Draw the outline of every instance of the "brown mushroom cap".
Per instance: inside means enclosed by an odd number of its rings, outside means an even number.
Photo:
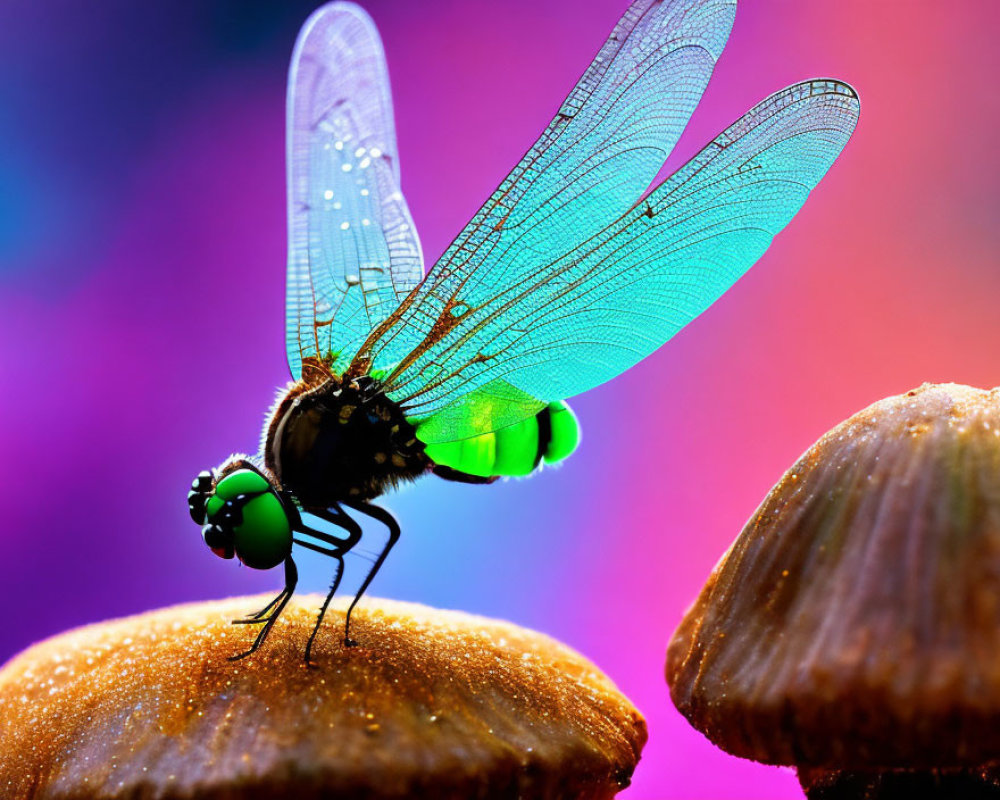
[[[370,600],[355,611],[351,629],[362,646],[347,649],[339,641],[345,606],[332,607],[312,653],[319,669],[305,668],[302,651],[322,598],[295,598],[260,651],[242,662],[226,661],[246,646],[253,632],[229,623],[270,598],[249,597],[174,607],[78,629],[33,646],[0,669],[0,796],[15,798],[298,798],[606,798],[628,784],[646,736],[643,718],[605,676],[580,655],[545,636],[503,622],[406,603]]]
[[[839,425],[808,450],[771,491],[718,566],[675,633],[668,650],[667,677],[675,706],[711,740],[730,753],[768,763],[851,769],[972,767],[1000,758],[1000,392],[955,385],[928,386],[878,402]]]

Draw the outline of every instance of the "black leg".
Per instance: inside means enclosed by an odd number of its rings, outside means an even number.
[[[338,562],[330,590],[321,608],[315,625],[307,644],[305,658],[307,664],[311,666],[311,650],[329,605],[340,583],[344,569],[343,557],[362,539],[361,526],[338,506],[324,511],[308,511],[312,515],[336,525],[347,532],[346,538],[340,539],[307,526],[298,519],[296,526],[296,531],[331,546],[327,548],[296,537],[294,543],[333,558]],[[389,531],[389,538],[360,587],[348,609],[345,622],[344,645],[350,648],[358,644],[349,637],[351,614],[384,562],[389,552],[400,536],[400,528],[394,517],[386,510],[368,503],[350,501],[343,504],[355,510],[383,523]]]
[[[350,550],[359,543],[362,537],[362,531],[360,525],[340,508],[334,508],[323,511],[310,512],[315,516],[336,525],[345,531],[348,536],[343,540],[302,525],[301,531],[317,539],[333,546],[344,553]]]
[[[316,622],[308,640],[305,651],[305,659],[307,666],[312,666],[311,659],[311,650],[315,639],[317,635],[328,607],[338,587],[342,577],[344,568],[343,554],[327,553],[337,561],[336,571],[326,598],[323,603],[318,615]]]
[[[360,526],[338,507],[329,510],[309,512],[346,530],[347,538],[339,539],[301,524],[298,527],[299,532],[332,546],[327,548],[297,537],[293,541],[297,544],[337,560],[336,571],[328,594],[320,610],[314,627],[306,646],[305,659],[307,666],[312,666],[311,657],[311,650],[329,605],[340,584],[344,569],[343,556],[348,552],[360,541],[362,534]]]
[[[301,514],[295,506],[293,500],[288,500],[289,515],[292,521],[293,532],[302,533],[330,545],[339,550],[347,551],[354,547],[361,539],[362,533],[359,525],[339,507],[328,509],[309,510],[308,514],[329,522],[346,531],[348,538],[341,539],[308,526],[303,522]],[[295,539],[295,543],[310,546],[301,540]],[[325,552],[322,548],[318,552]]]
[[[292,559],[289,555],[285,560],[285,588],[267,608],[275,607],[273,611],[267,617],[254,618],[246,620],[235,620],[233,624],[264,624],[250,648],[243,653],[229,657],[230,662],[247,657],[256,651],[264,641],[293,594],[298,580],[297,569]]]
[[[245,618],[233,621],[233,624],[254,624],[262,622],[261,618],[274,606],[282,600],[288,592],[286,587],[261,610],[255,613],[249,614]]]
[[[385,509],[367,503],[349,502],[344,503],[359,512],[371,517],[384,524],[389,532],[389,537],[383,549],[374,563],[349,607],[346,615],[344,639],[345,646],[356,646],[357,642],[351,639],[349,634],[351,614],[361,597],[365,592],[380,569],[391,549],[398,540],[401,532],[398,523],[393,515]]]

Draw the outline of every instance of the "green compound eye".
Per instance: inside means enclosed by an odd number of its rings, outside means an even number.
[[[219,497],[224,501],[232,499],[241,494],[253,494],[270,490],[271,486],[267,480],[257,472],[249,469],[241,469],[231,473],[219,481],[215,489],[215,496]]]
[[[242,523],[234,527],[236,554],[243,563],[252,568],[259,569],[269,569],[281,563],[291,553],[292,539],[292,532],[285,509],[278,497],[270,490],[249,500],[242,508]]]
[[[292,539],[291,524],[284,506],[267,479],[253,469],[239,469],[227,475],[219,481],[205,506],[209,521],[230,536],[231,546],[242,563],[256,569],[269,569],[281,563],[291,553]]]
[[[210,520],[222,509],[226,502],[235,498],[240,495],[253,495],[270,491],[272,487],[262,475],[250,469],[241,469],[229,474],[219,481],[212,495],[205,504],[205,512]]]

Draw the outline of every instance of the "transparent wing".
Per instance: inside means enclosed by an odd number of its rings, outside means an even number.
[[[422,253],[413,223],[399,187],[399,168],[387,70],[380,40],[370,17],[354,4],[338,2],[322,6],[305,22],[294,49],[288,82],[287,139],[289,246],[286,301],[286,347],[292,376],[300,377],[303,358],[331,358],[334,371],[343,371],[365,338],[422,279]]]
[[[646,189],[677,140],[701,96],[732,28],[736,0],[635,0],[541,136],[438,261],[421,286],[371,337],[361,350],[355,370],[388,368],[407,358],[416,348],[429,347],[437,340],[442,322],[450,324],[457,297],[489,296],[500,288],[515,286],[553,254],[568,252],[622,214]]]
[[[452,440],[517,421],[549,401],[569,397],[609,380],[652,352],[717,299],[765,252],[775,234],[790,221],[846,144],[858,120],[859,104],[854,89],[838,81],[820,80],[796,84],[764,100],[618,220],[572,250],[541,257],[511,285],[469,281],[451,296],[430,346],[417,348],[387,379],[387,393],[421,423],[421,438],[428,442]],[[410,314],[422,314],[419,301]],[[436,313],[436,301],[426,305]],[[504,395],[515,399],[505,406]]]

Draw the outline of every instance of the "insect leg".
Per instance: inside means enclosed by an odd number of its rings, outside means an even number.
[[[330,551],[325,554],[335,559],[337,563],[336,570],[331,585],[330,589],[320,609],[316,622],[307,642],[305,653],[305,661],[308,666],[312,666],[311,657],[311,652],[314,641],[319,631],[328,606],[337,590],[342,577],[344,568],[343,553],[334,551]],[[314,550],[320,550],[317,547],[313,547]]]
[[[246,652],[229,657],[228,661],[233,661],[245,658],[257,650],[267,637],[274,624],[293,594],[297,583],[298,577],[297,569],[292,559],[289,555],[285,560],[285,588],[272,603],[274,609],[269,616],[257,619],[243,620],[236,620],[233,624],[246,624],[263,623],[263,626],[256,636],[252,645]]]
[[[261,610],[255,613],[250,614],[245,618],[237,620],[233,620],[233,624],[256,624],[264,622],[262,618],[267,612],[284,598],[288,592],[287,586]]]
[[[312,515],[331,523],[346,531],[347,537],[342,539],[315,529],[301,523],[295,528],[295,532],[304,534],[331,546],[335,549],[345,553],[352,549],[361,540],[362,532],[360,526],[350,517],[340,509],[310,512]],[[294,542],[303,546],[310,547],[305,541],[294,538]],[[317,552],[325,552],[322,548]]]
[[[358,644],[349,638],[349,630],[351,613],[377,573],[380,569],[393,545],[398,541],[401,532],[398,522],[392,514],[384,509],[365,502],[357,502],[345,501],[345,505],[378,521],[385,525],[389,532],[388,540],[366,577],[348,609],[346,617],[344,642],[346,646],[354,646]]]
[[[318,512],[310,511],[316,516],[342,528],[347,532],[347,538],[339,539],[303,525],[298,531],[330,545],[330,549],[299,538],[292,540],[297,544],[337,560],[336,571],[328,594],[319,612],[317,620],[308,641],[305,654],[306,663],[311,664],[311,650],[328,607],[339,586],[344,570],[343,556],[348,552],[360,541],[362,534],[360,525],[338,507]],[[345,628],[345,645],[350,646],[354,643],[347,638]]]

